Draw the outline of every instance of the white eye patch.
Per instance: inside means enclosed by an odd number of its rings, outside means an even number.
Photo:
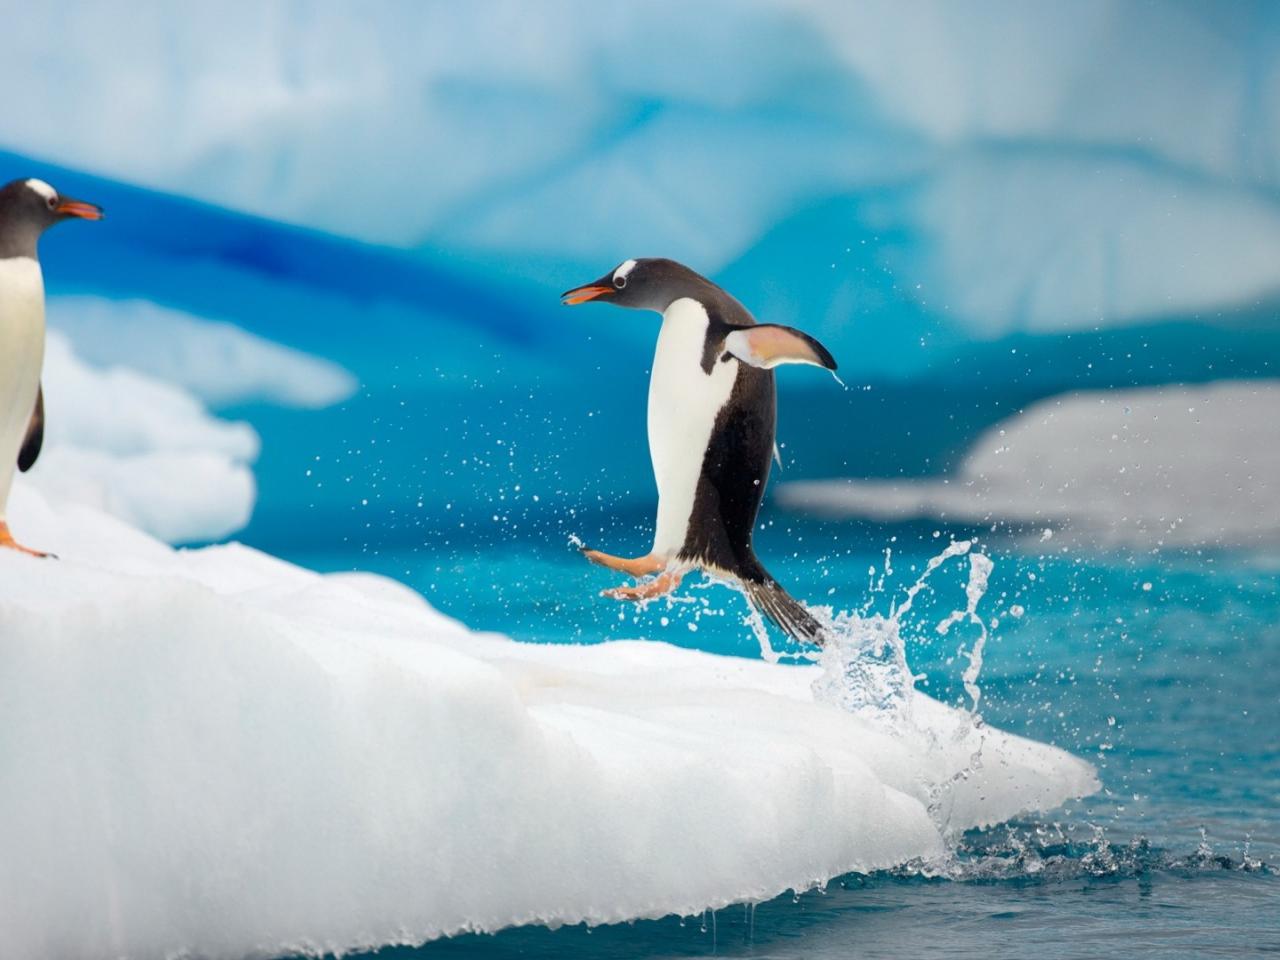
[[[633,259],[628,259],[616,268],[613,275],[613,279],[615,283],[619,280],[625,280],[630,272],[635,268],[637,261]]]
[[[25,185],[30,189],[38,194],[47,202],[57,198],[57,192],[52,186],[41,180],[34,178],[30,178],[25,181]]]

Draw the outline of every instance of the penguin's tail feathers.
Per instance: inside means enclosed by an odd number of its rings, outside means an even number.
[[[785,633],[796,641],[821,646],[825,644],[827,635],[823,627],[807,608],[788,594],[785,589],[766,573],[761,579],[742,579],[742,585],[752,606],[766,616]]]

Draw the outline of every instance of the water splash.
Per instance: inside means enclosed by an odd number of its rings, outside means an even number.
[[[929,560],[923,572],[913,585],[907,589],[904,601],[902,605],[891,610],[890,617],[899,621],[911,608],[918,593],[926,586],[927,582],[936,569],[951,558],[968,554],[972,546],[972,541],[966,540],[952,542],[939,554]]]
[[[746,611],[743,621],[758,641],[762,659],[773,664],[786,657],[817,662],[823,671],[810,685],[816,699],[871,720],[897,726],[911,723],[912,691],[923,676],[914,674],[907,659],[904,623],[918,596],[941,566],[955,557],[969,557],[969,576],[965,589],[966,605],[952,613],[937,626],[937,632],[945,636],[953,625],[963,620],[975,624],[980,632],[971,650],[960,649],[968,664],[961,679],[971,700],[971,714],[974,726],[982,726],[977,710],[981,694],[978,683],[988,631],[976,610],[987,589],[994,564],[987,555],[973,551],[974,540],[951,541],[941,552],[929,560],[915,581],[903,593],[901,600],[892,602],[887,615],[869,612],[876,596],[884,592],[886,579],[894,575],[892,546],[885,548],[882,569],[869,569],[869,600],[856,612],[835,612],[829,607],[809,607],[829,638],[819,651],[789,651],[774,648],[764,617],[751,604],[739,584],[706,574],[706,585],[721,584],[743,594]],[[980,765],[981,747],[973,756],[973,769]],[[956,776],[968,775],[969,768]]]
[[[973,540],[954,541],[929,561],[918,577],[905,591],[901,601],[892,603],[888,615],[869,613],[869,606],[858,612],[824,616],[829,641],[816,657],[823,670],[812,686],[815,698],[877,722],[901,725],[911,722],[911,694],[921,677],[913,673],[908,662],[903,631],[904,619],[935,572],[950,559],[969,555],[970,575],[966,589],[967,607],[950,615],[950,623],[968,617],[982,626],[982,633],[969,657],[964,681],[976,707],[978,696],[977,678],[981,669],[986,632],[976,612],[994,565],[986,555],[972,552]],[[883,591],[885,578],[892,575],[892,548],[886,548],[883,571],[874,583],[874,593]]]
[[[986,555],[972,552],[969,556],[970,571],[965,590],[967,602],[965,609],[954,611],[935,627],[938,633],[945,636],[953,625],[965,619],[979,627],[979,635],[971,649],[966,653],[962,644],[959,653],[967,659],[968,665],[964,671],[962,679],[966,693],[971,699],[971,712],[976,718],[981,692],[976,682],[983,664],[983,657],[988,634],[986,625],[976,613],[976,607],[985,594],[994,564]]]
[[[988,883],[1010,881],[1039,884],[1092,879],[1142,878],[1158,872],[1185,877],[1224,871],[1273,875],[1273,866],[1251,855],[1247,842],[1240,854],[1213,851],[1203,836],[1198,847],[1190,855],[1155,846],[1142,834],[1117,843],[1097,824],[1062,825],[1058,824],[1013,823],[985,830],[971,831],[957,841],[952,855],[942,862],[915,862],[889,872],[896,877],[938,877],[960,882]]]
[[[897,618],[878,615],[839,614],[826,624],[829,641],[817,657],[823,673],[811,684],[815,698],[877,722],[885,722],[895,726],[910,722],[911,704],[909,693],[920,678],[913,674],[906,659],[905,646]]]
[[[974,540],[953,541],[929,561],[915,581],[891,604],[887,615],[869,613],[870,603],[859,612],[826,617],[829,641],[817,657],[823,673],[811,684],[815,699],[835,705],[862,718],[928,745],[926,749],[945,751],[975,731],[977,740],[963,767],[941,781],[920,783],[929,815],[943,837],[954,843],[952,815],[958,788],[982,769],[986,730],[978,710],[981,697],[979,683],[988,631],[977,609],[987,590],[994,563],[987,555],[974,550]],[[937,570],[951,560],[963,557],[969,559],[964,606],[951,612],[935,627],[938,634],[946,636],[954,625],[965,621],[977,627],[978,634],[970,650],[959,649],[966,663],[961,679],[971,703],[967,721],[947,735],[952,744],[939,743],[937,731],[919,727],[913,718],[914,691],[923,675],[915,675],[907,659],[906,642],[913,626],[905,619]],[[883,570],[878,581],[872,573],[873,593],[882,593],[885,578],[892,575],[892,549],[886,547]],[[943,858],[947,862],[954,858],[953,850]]]
[[[762,659],[769,663],[774,664],[778,663],[782,657],[782,652],[774,649],[770,639],[768,629],[761,613],[751,602],[749,597],[738,583],[729,582],[730,587],[742,594],[748,611],[745,622],[755,636],[760,647]]]

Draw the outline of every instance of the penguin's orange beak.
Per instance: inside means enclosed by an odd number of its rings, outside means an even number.
[[[614,287],[596,284],[592,284],[568,290],[560,296],[564,305],[575,305],[590,301],[614,293]]]
[[[55,209],[58,214],[92,220],[102,220],[105,215],[102,209],[97,205],[82,201],[65,198],[59,203]]]

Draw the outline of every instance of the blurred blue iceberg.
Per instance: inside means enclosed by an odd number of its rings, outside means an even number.
[[[502,479],[539,485],[545,510],[604,499],[641,506],[651,499],[639,406],[655,325],[646,317],[556,309],[554,294],[632,255],[672,255],[719,279],[763,319],[804,326],[833,348],[853,389],[844,395],[791,371],[783,376],[782,429],[789,478],[931,476],[952,471],[981,430],[1040,398],[1073,391],[1275,376],[1280,343],[1280,12],[1265,4],[916,5],[759,2],[625,5],[603,14],[595,4],[485,5],[322,7],[301,18],[287,5],[144,9],[126,20],[96,5],[44,7],[14,23],[15,54],[0,61],[0,79],[28,90],[5,123],[3,165],[104,202],[113,213],[103,230],[49,238],[48,275],[55,290],[115,299],[143,298],[335,361],[363,384],[355,398],[301,427],[297,411],[243,409],[266,439],[259,475],[266,512],[292,510],[304,459],[321,457],[343,481],[308,492],[335,510],[369,498],[380,511],[452,504],[492,514],[497,439],[520,440]]]

